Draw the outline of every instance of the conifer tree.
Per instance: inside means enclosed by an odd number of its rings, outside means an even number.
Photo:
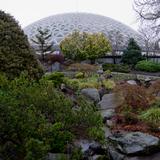
[[[122,57],[122,61],[125,65],[126,64],[130,65],[134,67],[138,61],[140,61],[144,59],[144,58],[141,53],[141,49],[134,39],[132,38],[130,38],[129,41],[127,48],[124,50]]]
[[[6,74],[8,78],[12,79],[20,75],[22,71],[27,71],[30,78],[40,78],[43,73],[43,71],[35,56],[34,52],[31,48],[28,41],[26,36],[23,31],[14,18],[10,15],[2,11],[0,11],[0,72]]]
[[[34,44],[35,42],[36,47],[37,47],[36,51],[40,53],[42,57],[41,56],[43,63],[45,60],[45,56],[46,52],[52,52],[53,50],[53,46],[52,42],[49,42],[49,38],[50,39],[52,35],[48,29],[42,29],[41,27],[37,29],[38,32],[35,36],[35,38],[31,39]]]

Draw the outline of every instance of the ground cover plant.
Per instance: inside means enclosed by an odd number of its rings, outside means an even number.
[[[80,90],[84,88],[94,88],[99,89],[103,83],[103,85],[104,85],[106,89],[111,90],[115,87],[115,84],[113,80],[105,79],[102,81],[98,81],[99,77],[99,75],[97,74],[92,74],[92,76],[88,76],[79,78],[75,77],[76,78],[69,78],[65,77],[64,79],[64,83],[71,88],[75,89],[76,90]]]

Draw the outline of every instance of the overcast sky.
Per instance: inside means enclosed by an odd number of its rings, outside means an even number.
[[[22,27],[24,27],[28,25],[33,22],[45,17],[60,13],[75,12],[86,12],[98,14],[110,17],[121,22],[126,24],[130,26],[134,29],[137,29],[138,24],[136,21],[136,15],[132,7],[133,3],[133,0],[0,0],[0,9],[5,11],[13,15]]]

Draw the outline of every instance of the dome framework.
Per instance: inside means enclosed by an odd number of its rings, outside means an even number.
[[[54,43],[52,44],[56,45],[60,45],[59,44],[66,36],[70,34],[74,31],[77,30],[81,32],[96,33],[104,33],[109,40],[113,43],[115,43],[111,41],[113,41],[114,37],[117,34],[109,35],[112,33],[116,32],[121,34],[122,38],[121,42],[123,43],[122,46],[126,46],[128,43],[128,39],[130,38],[134,38],[141,47],[144,43],[144,42],[141,36],[134,30],[128,26],[119,22],[108,17],[103,16],[94,14],[86,13],[67,13],[65,14],[61,14],[50,16],[35,22],[28,26],[24,28],[24,31],[26,35],[27,35],[32,46],[34,46],[33,41],[32,43],[31,39],[34,39],[36,34],[37,34],[37,29],[41,27],[43,29],[48,29],[52,34],[52,36],[49,41]],[[113,39],[110,39],[111,35]]]

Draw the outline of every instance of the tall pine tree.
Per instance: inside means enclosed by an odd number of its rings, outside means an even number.
[[[122,62],[125,64],[131,65],[133,67],[135,66],[137,62],[143,60],[144,58],[141,53],[141,49],[134,39],[132,38],[128,40],[130,41],[129,42],[127,47],[126,50],[124,50],[122,57]]]
[[[0,72],[6,74],[8,78],[12,79],[20,75],[22,71],[27,71],[30,78],[40,78],[43,73],[43,71],[35,56],[34,52],[31,48],[27,39],[27,37],[22,30],[18,24],[12,16],[2,11],[0,11]]]
[[[50,30],[46,29],[38,28],[37,30],[38,32],[35,36],[35,38],[31,39],[33,43],[35,43],[37,49],[35,50],[41,54],[42,61],[44,62],[45,60],[45,56],[46,52],[52,52],[53,50],[53,46],[52,42],[49,42],[49,38],[50,39],[52,35],[49,31]]]

